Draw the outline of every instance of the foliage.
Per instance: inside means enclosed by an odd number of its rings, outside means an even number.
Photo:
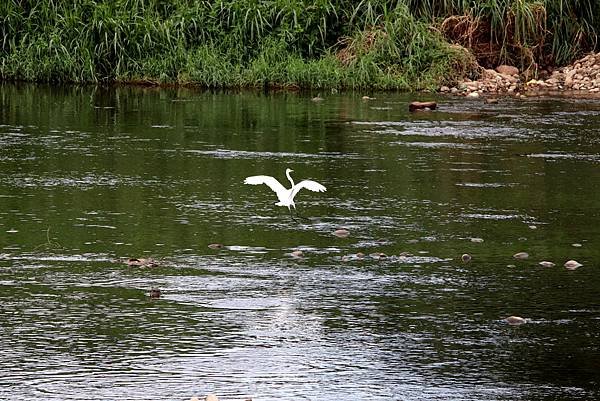
[[[456,40],[463,45],[468,41],[470,49],[474,47],[476,55],[486,59],[486,52],[494,52],[494,57],[489,58],[489,63],[513,63],[525,68],[540,65],[563,65],[572,61],[586,52],[595,51],[600,27],[600,2],[593,0],[443,0],[426,1],[406,0],[415,14],[430,21],[438,21],[459,16],[466,17],[471,24],[464,24],[458,33],[447,30],[446,35],[455,41],[459,35],[462,40]]]
[[[490,51],[498,56],[486,62],[508,61],[527,66],[554,63],[565,63],[596,46],[600,7],[594,0],[429,0],[364,0],[353,2],[338,0],[202,0],[74,0],[68,3],[49,0],[4,0],[0,5],[0,78],[7,79],[84,82],[113,81],[134,81],[156,83],[195,84],[205,86],[236,86],[365,87],[408,89],[433,87],[442,82],[456,80],[473,71],[473,59],[462,48],[448,45],[449,39],[471,49],[481,62]]]

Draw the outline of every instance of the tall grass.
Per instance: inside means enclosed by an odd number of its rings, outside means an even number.
[[[406,0],[412,12],[419,17],[434,22],[453,16],[469,16],[478,21],[481,28],[488,31],[486,36],[498,53],[498,62],[507,62],[519,64],[523,67],[534,64],[545,65],[563,65],[572,61],[584,53],[596,49],[600,27],[600,2],[596,0],[434,0],[427,1]]]
[[[433,87],[442,82],[455,80],[472,71],[473,59],[464,51],[449,44],[437,29],[446,17],[466,15],[490,30],[485,38],[497,51],[500,59],[519,63],[524,66],[553,63],[566,63],[586,51],[595,49],[599,24],[600,6],[594,0],[361,0],[353,2],[337,0],[75,0],[68,2],[50,0],[3,0],[0,4],[0,78],[45,81],[97,82],[102,81],[136,81],[154,83],[194,84],[213,87],[260,85],[315,87],[365,87],[408,89]]]

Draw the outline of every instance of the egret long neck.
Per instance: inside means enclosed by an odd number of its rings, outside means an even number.
[[[291,184],[291,185],[293,188],[295,184],[292,178],[291,177],[290,172],[286,170],[286,175]]]

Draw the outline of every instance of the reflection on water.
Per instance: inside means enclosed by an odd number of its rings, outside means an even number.
[[[504,100],[495,105],[455,98],[441,98],[438,112],[408,114],[406,105],[414,96],[382,93],[366,103],[359,94],[334,95],[315,105],[309,95],[207,92],[129,88],[116,89],[4,85],[0,87],[0,259],[0,399],[67,399],[174,400],[214,392],[224,399],[421,400],[596,399],[600,394],[600,281],[597,271],[600,258],[599,137],[600,103],[593,100]],[[295,200],[306,220],[292,221],[268,189],[243,185],[246,175],[269,174],[283,181],[285,168],[294,168],[297,179],[312,178],[329,188],[325,194],[301,192]],[[126,265],[128,257],[155,259],[157,267]],[[526,325],[510,327],[502,320],[511,314],[528,318]],[[571,272],[561,265],[569,258],[584,265]],[[351,231],[346,239],[332,235],[340,227]],[[511,255],[526,250],[530,258],[517,261]],[[553,269],[537,265],[543,259],[557,263]],[[161,288],[159,299],[149,297],[150,288]],[[463,252],[473,256],[470,263],[461,262]],[[223,243],[222,249],[207,248],[212,243]]]

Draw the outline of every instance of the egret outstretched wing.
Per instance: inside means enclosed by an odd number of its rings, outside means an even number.
[[[304,188],[314,192],[324,192],[326,191],[326,187],[319,183],[315,181],[309,180],[303,180],[294,186],[290,194],[290,199],[293,199],[300,190],[300,189]]]
[[[262,175],[254,176],[247,177],[244,181],[245,184],[255,185],[259,185],[263,184],[267,185],[270,189],[279,195],[280,194],[286,191],[286,188],[277,180],[274,177]]]
[[[325,192],[326,188],[319,183],[311,180],[304,180],[297,184],[295,184],[290,174],[293,170],[288,168],[286,171],[286,175],[292,187],[290,189],[286,189],[278,180],[273,177],[264,175],[253,176],[247,177],[244,181],[245,184],[256,185],[266,184],[271,190],[275,192],[279,201],[274,205],[288,207],[291,214],[291,208],[296,208],[294,201],[294,198],[301,188],[305,188],[311,191],[318,192]]]

